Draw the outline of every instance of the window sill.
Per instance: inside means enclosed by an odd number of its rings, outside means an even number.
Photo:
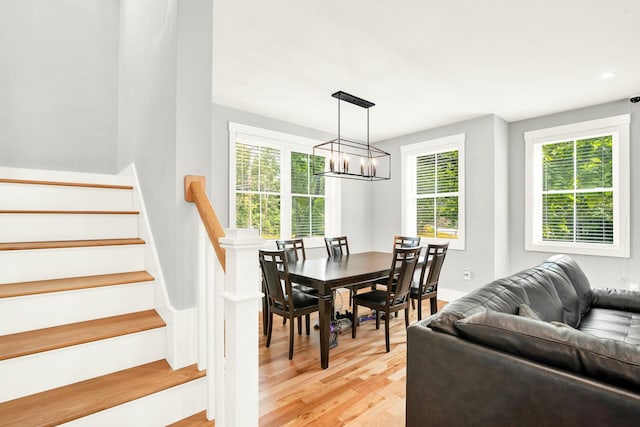
[[[588,244],[578,244],[568,245],[562,242],[544,242],[542,243],[528,243],[524,246],[526,251],[530,251],[586,255],[613,257],[629,258],[629,248],[622,247],[618,245],[607,245],[607,246]]]

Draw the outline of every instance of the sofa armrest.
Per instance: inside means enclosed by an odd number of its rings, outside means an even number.
[[[592,307],[621,310],[635,312],[640,312],[640,291],[632,291],[620,289],[604,288],[599,289],[593,289],[593,294]]]
[[[600,425],[635,426],[640,418],[640,395],[625,388],[609,385],[591,378],[552,367],[490,348],[444,333],[433,331],[424,325],[424,321],[408,327],[406,410],[406,426],[411,427],[428,425],[433,427],[459,425],[489,426],[502,425],[561,425],[565,427],[582,427],[586,425]]]

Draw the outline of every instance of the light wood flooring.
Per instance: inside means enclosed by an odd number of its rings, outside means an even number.
[[[267,426],[405,426],[406,334],[404,324],[404,312],[400,311],[399,317],[391,319],[391,351],[386,354],[384,340],[384,324],[382,320],[379,331],[375,329],[375,321],[371,320],[361,323],[355,340],[351,338],[351,330],[345,331],[339,338],[339,345],[330,351],[329,369],[320,369],[319,330],[312,330],[310,336],[297,335],[297,324],[293,360],[288,361],[288,341],[289,325],[282,325],[282,318],[274,315],[274,325],[270,349],[265,347],[266,339],[262,334],[262,325],[260,325],[260,426]],[[410,312],[410,322],[416,322],[418,313],[413,308]],[[428,301],[423,307],[424,318],[430,314]],[[360,308],[359,315],[369,313],[366,309]],[[439,302],[439,309],[447,302]],[[318,317],[312,315],[312,323]]]

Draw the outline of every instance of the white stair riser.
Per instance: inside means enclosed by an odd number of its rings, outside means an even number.
[[[127,238],[138,237],[138,215],[126,214],[0,214],[0,243],[7,242],[26,242],[72,240],[86,240]]]
[[[0,335],[5,335],[95,319],[148,310],[154,308],[154,281],[84,289],[0,299]]]
[[[165,327],[141,332],[31,355],[0,361],[0,376],[2,383],[0,390],[0,402],[6,401],[125,369],[163,359],[165,352]]]
[[[112,175],[81,172],[58,171],[20,168],[0,167],[0,177],[3,178],[25,180],[65,182],[86,183],[108,185],[132,185],[132,177],[124,175]]]
[[[132,210],[133,198],[131,190],[101,188],[60,186],[27,184],[0,183],[0,210]]]
[[[105,274],[145,270],[145,244],[130,245],[73,248],[26,250],[0,251],[0,283],[8,283]]]
[[[206,388],[206,378],[201,378],[118,406],[60,425],[71,427],[104,427],[121,426],[154,427],[171,424],[199,412],[205,410]]]

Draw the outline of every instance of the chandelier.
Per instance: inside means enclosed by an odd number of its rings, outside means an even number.
[[[338,129],[337,138],[317,145],[313,147],[313,155],[325,157],[327,161],[323,170],[316,170],[315,161],[313,175],[318,175],[354,179],[373,181],[390,179],[390,154],[370,145],[369,136],[369,108],[376,104],[339,90],[331,95],[338,100]],[[347,102],[366,109],[366,142],[361,142],[341,137],[341,101]]]

